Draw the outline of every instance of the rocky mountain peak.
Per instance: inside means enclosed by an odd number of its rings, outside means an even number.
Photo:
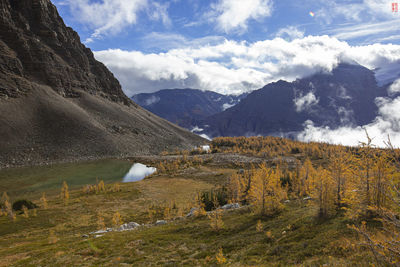
[[[78,34],[71,28],[65,25],[56,8],[49,0],[0,0],[0,66],[1,82],[0,95],[11,97],[16,97],[29,91],[29,84],[27,80],[50,86],[53,90],[66,97],[78,97],[81,90],[94,95],[98,95],[116,102],[122,102],[129,105],[131,101],[124,94],[119,83],[108,69],[101,63],[95,60],[92,52],[81,43]]]

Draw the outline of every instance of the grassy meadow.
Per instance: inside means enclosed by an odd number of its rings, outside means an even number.
[[[218,229],[212,227],[210,216],[200,214],[189,218],[185,216],[193,207],[197,207],[199,193],[217,189],[232,183],[230,178],[241,173],[248,173],[252,166],[239,161],[237,155],[247,155],[249,159],[266,159],[276,170],[276,157],[285,156],[290,173],[289,177],[296,172],[296,166],[291,166],[294,160],[314,157],[313,163],[323,161],[324,156],[319,156],[319,151],[311,149],[305,153],[303,147],[297,148],[280,145],[282,151],[270,150],[271,155],[260,155],[264,151],[240,151],[230,146],[220,146],[211,154],[195,156],[183,152],[180,156],[170,156],[180,162],[165,163],[165,156],[153,165],[164,170],[137,182],[121,183],[121,179],[133,162],[120,160],[110,160],[29,168],[4,170],[0,172],[1,191],[7,191],[11,201],[22,198],[30,200],[39,206],[36,211],[16,212],[16,219],[12,220],[7,216],[0,216],[0,266],[377,266],[376,260],[368,248],[362,245],[365,240],[348,225],[359,224],[361,220],[350,217],[346,210],[340,209],[321,217],[317,198],[297,197],[293,185],[286,198],[279,202],[279,209],[271,213],[260,213],[253,202],[243,204],[242,208],[220,212],[222,226]],[[143,225],[131,231],[105,233],[98,236],[88,234],[104,227],[113,227],[128,222],[135,222]],[[105,181],[105,189],[97,191],[83,190],[85,184],[96,184],[96,179]],[[367,218],[367,229],[372,233],[379,231],[381,224],[373,218]],[[69,198],[66,203],[60,196],[63,180],[69,185]],[[47,209],[40,198],[44,191],[47,197]],[[167,225],[155,225],[156,220],[167,220]],[[115,223],[116,214],[123,219]],[[228,154],[233,158],[226,161]]]

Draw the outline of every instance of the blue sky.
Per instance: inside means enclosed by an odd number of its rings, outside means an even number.
[[[94,51],[96,58],[106,64],[121,82],[124,91],[129,95],[142,92],[150,92],[167,88],[182,88],[189,87],[236,94],[256,89],[270,82],[282,79],[290,81],[323,70],[329,71],[342,61],[355,61],[371,69],[391,70],[396,69],[400,59],[400,13],[392,12],[392,0],[343,0],[339,1],[321,0],[296,1],[292,0],[173,0],[158,1],[141,0],[53,0],[66,24],[76,30],[84,43]]]
[[[225,94],[238,94],[258,89],[269,83],[280,79],[290,81],[322,71],[329,72],[340,63],[357,63],[373,70],[380,85],[391,84],[389,91],[394,97],[377,99],[378,114],[374,121],[362,127],[346,126],[336,129],[314,127],[310,121],[298,138],[305,141],[324,141],[354,145],[365,136],[364,127],[383,145],[382,140],[389,134],[395,144],[400,145],[400,96],[396,95],[400,92],[400,12],[392,12],[392,4],[400,5],[400,0],[255,0],[53,0],[65,22],[79,33],[83,42],[92,49],[96,58],[107,66],[119,80],[125,93],[129,96],[140,93],[172,88],[191,88],[214,91]]]
[[[321,35],[337,36],[341,40],[345,40],[350,44],[371,44],[376,42],[399,44],[400,38],[400,22],[400,13],[392,12],[392,3],[400,3],[392,0],[372,1],[351,1],[347,0],[337,1],[319,1],[313,0],[303,1],[283,0],[277,1],[247,0],[255,6],[249,8],[254,15],[258,9],[262,10],[253,17],[238,18],[237,25],[234,17],[228,17],[231,24],[219,19],[223,13],[223,8],[229,9],[229,4],[224,6],[223,2],[238,2],[241,7],[246,0],[211,1],[207,0],[179,0],[163,1],[119,0],[115,1],[99,0],[70,1],[58,0],[55,4],[66,23],[77,31],[88,46],[95,51],[113,48],[151,52],[166,51],[176,45],[173,41],[164,47],[155,43],[149,37],[155,34],[164,35],[162,40],[166,43],[165,37],[182,37],[188,40],[193,40],[210,37],[215,42],[224,38],[231,40],[253,42],[268,39],[272,39],[278,35],[284,38],[290,38],[290,34]],[[135,3],[131,11],[135,19],[130,22],[128,18],[114,23],[109,30],[105,30],[96,38],[91,37],[95,31],[105,24],[107,16],[103,14],[108,12],[117,16],[124,13],[118,9],[126,9],[124,2]],[[96,5],[100,7],[104,5],[104,9],[90,14],[89,9],[94,9]],[[362,27],[366,31],[360,35],[358,27]],[[116,3],[107,6],[107,1]],[[95,23],[98,18],[104,23]],[[375,24],[380,30],[373,30]],[[314,12],[315,16],[311,17],[310,12]],[[230,14],[236,14],[234,10]],[[387,30],[388,25],[391,30]]]

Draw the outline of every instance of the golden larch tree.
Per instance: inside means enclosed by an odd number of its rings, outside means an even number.
[[[61,196],[60,194],[62,201],[63,199],[64,204],[67,205],[69,200],[69,192],[67,183],[64,180],[61,190]]]
[[[280,210],[283,206],[281,201],[287,198],[287,194],[286,189],[282,187],[280,178],[282,174],[279,169],[268,168],[265,164],[261,164],[259,168],[253,171],[253,175],[251,177],[250,188],[248,194],[248,200],[256,207],[260,210],[261,215],[268,214],[272,214]]]

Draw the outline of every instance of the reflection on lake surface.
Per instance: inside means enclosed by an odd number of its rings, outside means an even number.
[[[124,182],[132,182],[139,181],[150,175],[154,173],[157,169],[153,167],[147,167],[147,166],[140,163],[135,163],[131,168],[128,173],[124,176],[123,181]]]

